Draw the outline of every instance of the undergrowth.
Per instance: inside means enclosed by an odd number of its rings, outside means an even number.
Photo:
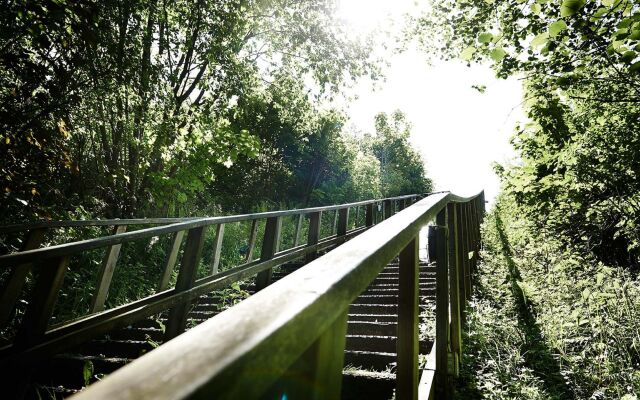
[[[455,397],[462,399],[482,398],[487,399],[636,399],[640,391],[640,281],[623,268],[615,268],[602,264],[583,251],[562,247],[556,238],[537,230],[520,218],[509,199],[502,198],[487,216],[483,228],[484,251],[477,273],[473,300],[468,311],[463,353],[463,365]]]

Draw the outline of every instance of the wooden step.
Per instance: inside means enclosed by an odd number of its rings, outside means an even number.
[[[389,353],[365,351],[357,351],[345,350],[345,360],[344,362],[345,366],[353,366],[362,369],[382,371],[391,370],[395,365],[397,358],[396,353]]]
[[[396,351],[397,338],[393,336],[382,336],[360,335],[346,335],[346,344],[345,349],[351,351],[366,351],[390,353],[395,353]]]
[[[397,323],[393,322],[366,322],[348,321],[347,333],[350,335],[362,335],[385,336],[397,336]]]

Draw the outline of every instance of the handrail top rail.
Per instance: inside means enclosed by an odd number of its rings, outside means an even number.
[[[206,390],[220,390],[224,393],[221,398],[257,397],[273,383],[257,379],[249,385],[242,381],[242,376],[267,370],[284,370],[312,344],[370,283],[385,266],[394,257],[419,233],[420,229],[450,202],[471,201],[482,194],[465,199],[446,192],[430,195],[395,215],[378,224],[351,240],[227,310],[208,320],[119,370],[76,395],[75,399],[114,398],[124,399],[147,398],[163,399],[206,398]],[[162,376],[162,384],[148,384]],[[278,348],[278,357],[273,357],[272,350]]]
[[[345,208],[378,202],[381,200],[371,200],[335,206],[319,207],[295,210],[276,211],[253,214],[244,214],[231,216],[209,217],[174,223],[158,227],[153,227],[96,238],[62,244],[4,255],[0,255],[0,268],[31,262],[40,261],[55,257],[69,256],[84,251],[130,242],[136,240],[150,238],[164,234],[223,223],[229,223],[256,219],[287,216],[301,213],[306,214],[321,211]],[[438,194],[447,194],[448,201],[459,202],[469,201],[478,195],[467,198],[454,195],[449,192],[437,192],[433,194],[428,194],[426,198]],[[400,198],[410,198],[418,195],[400,196]]]
[[[5,225],[0,227],[0,234],[5,234],[33,229],[48,228],[82,227],[105,226],[134,225],[159,225],[183,222],[187,222],[207,218],[226,218],[231,216],[218,216],[216,217],[181,217],[159,218],[141,218],[74,220],[42,221]],[[418,196],[424,196],[440,192],[432,192],[428,193],[404,195],[386,198],[367,200],[349,203],[327,206],[322,206],[288,210],[270,211],[257,213],[233,215],[243,217],[247,220],[276,216],[286,216],[300,214],[306,214],[321,211],[328,211],[365,205],[376,203],[387,200],[401,200]]]

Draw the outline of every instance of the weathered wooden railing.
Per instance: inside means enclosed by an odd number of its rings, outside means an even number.
[[[27,308],[13,342],[0,349],[0,368],[18,364],[27,365],[100,335],[167,310],[169,315],[165,333],[166,341],[185,331],[186,316],[191,302],[202,295],[256,275],[257,290],[270,284],[272,268],[287,262],[304,257],[309,261],[317,257],[318,251],[337,245],[361,233],[388,215],[413,203],[425,195],[409,195],[385,199],[330,206],[242,215],[204,218],[129,220],[62,221],[0,227],[0,234],[25,234],[23,251],[0,256],[0,269],[10,269],[1,296],[0,311],[1,323],[6,323],[22,290],[29,272],[33,272],[34,282]],[[139,240],[149,240],[164,235],[174,235],[156,294],[107,310],[103,310],[122,244]],[[91,305],[90,314],[78,319],[48,326],[71,256],[96,249],[104,249],[105,253]],[[232,222],[251,222],[249,246],[244,264],[222,272],[218,271],[224,226]],[[112,226],[115,234],[109,236],[40,248],[45,231],[60,227],[75,227],[79,226]],[[201,261],[205,232],[208,227],[214,227],[216,234],[207,276],[196,280],[196,273]],[[295,240],[292,248],[280,251],[281,223],[284,217],[297,217]],[[333,230],[328,237],[320,238],[322,213],[335,212]],[[257,243],[258,223],[265,219],[265,227],[260,258],[253,260],[253,249]],[[169,279],[175,268],[185,233],[186,237],[175,286],[169,287]],[[300,234],[304,217],[309,219],[308,237],[306,243],[300,245]],[[358,224],[358,218],[349,224],[349,212],[354,209],[358,213],[364,208],[364,224]],[[128,226],[153,226],[148,228],[125,232]]]
[[[184,399],[188,398],[245,399],[263,398],[282,399],[336,399],[340,396],[348,307],[392,259],[399,255],[399,291],[396,390],[396,399],[417,399],[420,389],[425,398],[446,396],[447,371],[455,372],[462,349],[460,334],[465,302],[471,293],[471,279],[479,245],[479,226],[484,208],[483,194],[468,199],[442,193],[428,196],[242,302],[154,350],[78,394],[76,399]],[[430,247],[437,263],[436,345],[419,384],[418,347],[418,323],[419,275],[418,264],[419,230],[435,217],[437,222],[431,233]],[[196,293],[203,293],[213,287],[201,282]],[[184,259],[188,266],[196,251],[189,251]],[[171,296],[183,296],[194,293],[193,288]],[[130,311],[136,314],[143,306]],[[261,269],[272,265],[263,263]]]

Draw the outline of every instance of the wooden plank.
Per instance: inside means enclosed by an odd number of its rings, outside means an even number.
[[[12,268],[3,286],[0,299],[0,328],[5,327],[10,321],[17,301],[23,289],[26,278],[31,269],[32,263],[25,263]],[[43,241],[47,230],[46,228],[39,228],[28,231],[21,247],[20,251],[25,251],[39,248]]]
[[[463,203],[464,213],[464,221],[463,219],[464,226],[465,248],[464,258],[465,260],[465,281],[466,297],[468,301],[471,300],[472,292],[472,282],[471,275],[472,261],[469,256],[473,250],[472,248],[470,210],[469,203]]]
[[[399,262],[399,285],[398,308],[397,353],[396,388],[396,399],[418,399],[418,381],[419,377],[418,364],[419,342],[418,310],[419,296],[418,284],[419,280],[418,251],[419,247],[418,236],[412,238],[400,253]]]
[[[248,245],[248,249],[247,254],[245,260],[245,262],[250,262],[251,260],[252,262],[255,245],[257,239],[258,221],[259,220],[253,220],[252,222],[249,240]]]
[[[309,229],[307,243],[308,246],[317,244],[320,238],[320,230],[321,226],[322,212],[315,213],[309,214]],[[305,257],[305,262],[308,263],[314,260],[317,256],[317,252],[311,252]]]
[[[24,347],[36,343],[41,340],[45,332],[52,314],[60,289],[62,286],[69,262],[69,256],[44,261],[35,265],[36,282],[33,288],[31,297],[21,325],[15,339],[15,345],[18,347]]]
[[[107,248],[98,275],[98,283],[91,302],[90,311],[92,313],[99,312],[103,310],[115,269],[119,256],[122,244],[117,244]],[[113,234],[117,235],[125,232],[127,228],[125,225],[116,226]]]
[[[298,215],[295,233],[294,236],[294,243],[293,247],[297,247],[300,243],[302,230],[302,227],[304,219],[304,213],[303,215],[302,213]]]
[[[165,344],[141,357],[76,395],[76,400],[91,399],[182,399],[186,398],[251,399],[260,398],[276,381],[264,371],[277,370],[284,371],[302,355],[384,268],[419,232],[422,227],[435,216],[436,211],[445,206],[449,195],[443,193],[430,196],[396,216],[365,232],[301,269]]]
[[[158,289],[158,291],[162,291],[167,289],[176,263],[180,248],[184,235],[185,231],[180,231],[173,234],[173,239],[171,243],[171,247],[165,265]]]
[[[261,253],[260,260],[263,261],[271,259],[278,252],[281,233],[281,225],[282,221],[281,217],[275,217],[267,219]],[[259,291],[263,289],[271,283],[272,273],[272,268],[261,272],[256,277],[255,291]]]
[[[459,274],[460,256],[458,240],[457,223],[457,206],[453,203],[447,204],[447,212],[448,216],[447,221],[449,236],[448,244],[449,250],[448,258],[449,262],[449,282],[450,324],[450,328],[451,350],[455,357],[459,360],[462,353],[462,328],[460,312],[460,303]],[[458,371],[454,368],[454,375],[458,377]]]
[[[212,254],[210,273],[212,275],[218,273],[219,266],[222,246],[224,235],[225,224],[218,224],[216,227],[216,233],[215,240],[213,245]]]
[[[462,325],[466,326],[466,292],[465,269],[465,250],[463,230],[464,228],[462,221],[463,217],[463,211],[461,203],[454,203],[457,217],[456,220],[456,232],[457,254],[456,256],[458,261],[457,266],[459,293],[460,320]]]
[[[336,210],[334,214],[334,216],[332,226],[332,231],[331,229],[332,234],[336,234],[339,210]]]
[[[431,349],[430,353],[427,355],[426,364],[422,373],[420,381],[419,386],[418,392],[419,400],[433,400],[435,397],[435,376],[436,342],[434,342]]]
[[[448,366],[449,324],[449,305],[448,282],[448,257],[447,228],[438,226],[429,228],[435,231],[433,236],[435,240],[433,244],[435,248],[436,260],[436,377],[436,397],[440,399],[448,398],[448,384],[447,380]]]
[[[282,399],[284,398],[295,399],[323,400],[328,399],[339,399],[341,395],[342,375],[347,328],[348,314],[346,309],[291,366],[277,377],[277,381],[262,398]]]
[[[200,263],[205,236],[206,227],[198,227],[189,230],[180,268],[175,287],[175,292],[182,292],[191,289],[195,281],[196,274]],[[165,342],[181,334],[184,330],[186,326],[187,313],[190,307],[190,302],[186,302],[175,305],[169,312],[165,333]]]

